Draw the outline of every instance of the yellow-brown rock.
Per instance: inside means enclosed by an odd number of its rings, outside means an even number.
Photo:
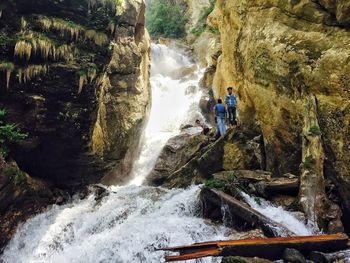
[[[138,147],[145,120],[149,109],[150,93],[149,77],[150,57],[150,38],[147,31],[144,27],[144,14],[145,6],[143,0],[134,0],[129,2],[131,7],[137,12],[137,16],[132,16],[131,21],[134,30],[134,34],[130,36],[129,30],[123,26],[116,29],[117,38],[113,45],[113,55],[106,72],[101,81],[101,89],[99,99],[99,109],[97,118],[92,137],[92,144],[93,152],[98,155],[103,159],[109,160],[113,160],[117,163],[110,173],[103,180],[104,183],[113,183],[119,181],[129,173],[133,163],[139,151]],[[124,11],[125,16],[133,14],[127,7]]]
[[[217,0],[215,9],[208,19],[212,25],[216,25],[221,34],[222,54],[219,59],[213,87],[216,97],[224,96],[227,86],[233,86],[238,97],[240,120],[245,127],[260,126],[264,139],[267,169],[277,175],[289,172],[298,173],[301,162],[302,131],[304,127],[303,100],[311,94],[316,97],[318,117],[326,158],[324,164],[325,177],[332,179],[342,200],[343,210],[347,212],[347,218],[343,222],[350,222],[350,174],[349,170],[350,156],[350,80],[350,32],[346,26],[347,1],[321,1],[317,2],[309,0]]]

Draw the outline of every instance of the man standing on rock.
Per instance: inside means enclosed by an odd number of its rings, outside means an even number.
[[[214,110],[215,117],[217,126],[218,132],[220,132],[220,136],[224,136],[226,133],[226,126],[225,122],[226,118],[226,109],[224,105],[222,103],[222,99],[218,99],[218,104],[215,105]]]
[[[236,117],[236,113],[237,101],[235,96],[232,92],[233,88],[232,87],[228,87],[227,89],[228,93],[225,98],[225,103],[228,114],[228,118],[229,124],[230,126],[237,125]]]

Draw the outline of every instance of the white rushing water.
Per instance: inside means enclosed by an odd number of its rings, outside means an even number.
[[[0,257],[0,262],[9,263],[54,263],[58,262],[77,263],[105,263],[109,262],[118,263],[143,263],[164,262],[164,252],[155,250],[155,248],[188,244],[206,241],[239,238],[239,234],[227,228],[211,224],[200,218],[198,196],[200,189],[197,185],[186,189],[176,189],[170,190],[140,185],[152,169],[161,151],[168,139],[180,133],[181,125],[192,124],[196,118],[201,118],[198,106],[201,94],[197,86],[203,72],[182,53],[175,49],[152,44],[152,66],[151,83],[153,95],[150,116],[141,144],[142,148],[139,159],[135,162],[131,175],[132,181],[126,186],[116,186],[107,191],[110,194],[98,200],[93,193],[83,200],[76,198],[68,204],[61,206],[54,206],[46,212],[31,219],[21,226]],[[249,204],[265,215],[279,221],[301,235],[309,234],[304,225],[281,209],[276,210],[269,203],[265,206],[257,205],[251,198],[246,197]],[[177,79],[178,72],[185,68],[189,72],[184,78]],[[219,262],[219,259],[207,258],[195,262]]]
[[[285,210],[281,207],[275,206],[269,202],[261,198],[254,198],[243,192],[241,194],[245,200],[251,207],[267,217],[281,224],[294,233],[300,236],[307,236],[315,234],[312,229],[306,226],[301,220],[297,218],[291,213]]]
[[[6,249],[2,258],[4,262],[19,263],[60,263],[64,262],[85,263],[111,262],[115,263],[128,262],[163,262],[164,251],[154,251],[155,248],[193,243],[198,241],[228,239],[230,234],[227,228],[206,224],[202,218],[195,217],[198,213],[197,196],[199,192],[199,187],[192,187],[187,190],[167,190],[158,188],[146,187],[125,186],[116,188],[100,202],[95,202],[95,196],[91,195],[86,199],[77,201],[61,206],[54,206],[51,210],[32,219],[24,224]],[[207,259],[200,262],[218,262],[211,259]]]
[[[192,124],[192,126],[197,118],[203,119],[199,109],[199,101],[201,97],[201,93],[198,87],[198,83],[203,74],[202,70],[184,54],[174,48],[169,48],[163,45],[152,44],[151,86],[152,88],[152,106],[144,137],[141,143],[141,153],[132,170],[130,178],[132,178],[131,185],[141,185],[154,166],[158,156],[168,140],[172,137],[180,133],[180,129],[181,125]],[[189,70],[188,75],[181,78],[178,77],[183,70]]]

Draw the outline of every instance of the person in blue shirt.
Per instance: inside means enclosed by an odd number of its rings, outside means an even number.
[[[215,105],[214,110],[215,117],[218,131],[220,134],[220,136],[224,136],[226,133],[226,126],[225,122],[226,118],[226,109],[222,102],[222,99],[218,99],[218,104]]]
[[[232,87],[228,87],[227,89],[228,93],[225,98],[225,104],[227,109],[228,115],[228,119],[229,125],[234,126],[232,125],[237,125],[236,115],[237,105],[237,101],[235,96],[232,92],[233,88]]]

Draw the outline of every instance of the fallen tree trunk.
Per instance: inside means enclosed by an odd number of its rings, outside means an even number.
[[[258,193],[265,197],[269,197],[275,195],[297,195],[299,190],[299,186],[300,182],[298,178],[278,178],[274,179],[270,181],[263,181],[259,182],[254,185],[257,189]]]
[[[223,256],[258,257],[273,260],[277,260],[281,258],[284,250],[287,248],[292,248],[297,250],[306,255],[312,251],[331,252],[345,249],[349,247],[348,238],[345,234],[336,234],[334,235],[296,237],[261,238],[253,239],[235,240],[212,242],[199,243],[188,246],[182,246],[160,249],[166,251],[179,252],[180,255],[165,256],[166,263],[167,262],[189,260],[212,256],[216,257]]]
[[[217,206],[220,208],[223,204],[227,206],[231,214],[236,216],[255,227],[260,227],[263,231],[265,235],[269,237],[286,236],[292,236],[296,234],[289,230],[287,228],[280,224],[271,220],[259,212],[255,210],[248,205],[242,202],[231,196],[226,194],[221,191],[214,189],[204,188],[201,193],[203,205],[205,211],[208,207]]]

